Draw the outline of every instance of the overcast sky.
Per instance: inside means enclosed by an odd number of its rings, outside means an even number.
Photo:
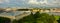
[[[60,7],[60,0],[0,0],[0,7]]]

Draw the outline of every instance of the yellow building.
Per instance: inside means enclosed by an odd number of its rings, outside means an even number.
[[[32,9],[32,13],[33,12],[41,11],[39,9]]]

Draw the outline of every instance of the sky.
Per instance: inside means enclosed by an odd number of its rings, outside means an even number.
[[[0,0],[0,7],[60,7],[60,0]]]

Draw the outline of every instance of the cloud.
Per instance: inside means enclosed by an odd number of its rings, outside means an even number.
[[[5,3],[10,3],[8,4],[6,4],[11,6],[14,5],[15,6],[27,6],[25,7],[34,6],[38,6],[36,7],[41,6],[56,6],[60,5],[60,0],[0,0],[0,3],[4,3],[4,5],[6,5]],[[11,5],[10,4],[13,4]]]
[[[9,0],[5,0],[5,2],[9,3],[10,1]]]
[[[47,0],[42,0],[44,1],[40,0],[39,2],[36,0],[29,0],[28,4],[38,4],[36,5],[48,4]]]
[[[28,4],[38,4],[40,3],[36,1],[38,0],[29,0]]]
[[[53,6],[57,5],[60,5],[60,1],[58,0],[38,0],[40,1],[34,0],[29,0],[28,4],[32,4],[39,5],[52,5],[50,6],[55,5]]]
[[[0,0],[0,3],[5,3],[3,2],[9,3],[11,1],[7,0]]]
[[[50,0],[18,0],[20,5],[22,3],[24,3],[20,6],[25,6],[23,5],[28,6],[57,6],[58,5],[58,1]],[[55,4],[55,2],[56,2],[56,3]]]
[[[3,0],[0,0],[0,3],[3,3]]]

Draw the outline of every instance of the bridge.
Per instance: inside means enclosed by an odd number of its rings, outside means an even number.
[[[6,17],[11,19],[11,20],[15,19],[15,16],[4,15],[0,15],[0,17]]]
[[[27,13],[26,12],[15,16],[5,15],[0,14],[0,17],[5,17],[10,18],[13,22],[14,19],[18,20],[24,17],[29,15],[31,12]]]

